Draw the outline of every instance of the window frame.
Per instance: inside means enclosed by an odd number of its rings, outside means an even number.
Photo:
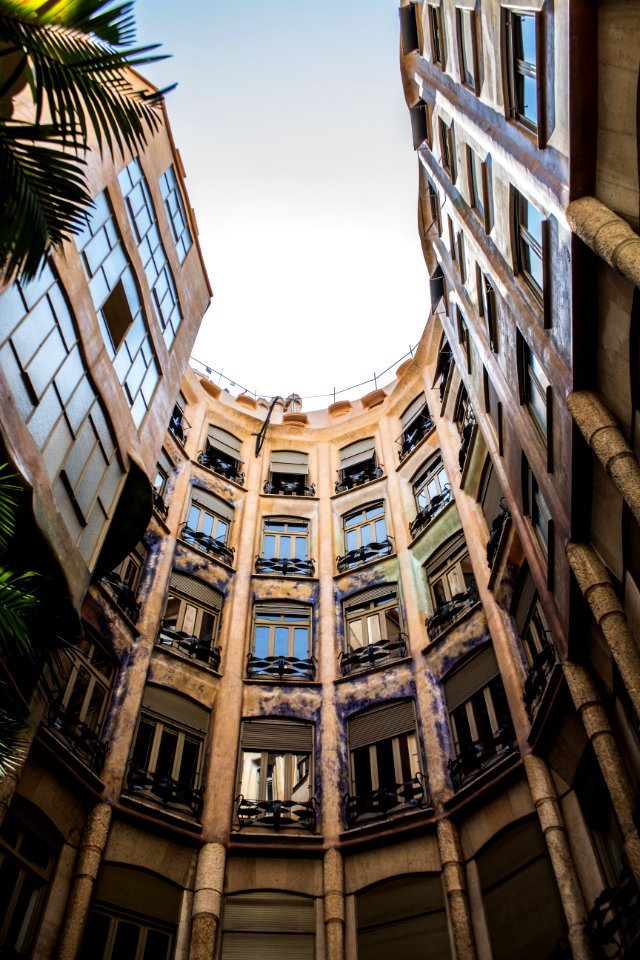
[[[364,649],[372,645],[384,643],[391,641],[402,635],[403,631],[402,611],[397,586],[391,584],[387,593],[378,598],[360,600],[357,594],[344,601],[343,606],[344,634],[344,652],[349,653]],[[390,635],[387,626],[387,612],[394,609],[397,611],[397,631],[392,630]],[[351,631],[353,623],[362,623],[361,642],[353,644],[351,640]],[[369,629],[377,620],[377,628]]]
[[[448,175],[452,183],[456,182],[457,174],[456,163],[454,123],[452,119],[448,125],[442,116],[438,117],[441,167]]]
[[[520,388],[520,403],[525,406],[537,433],[547,450],[547,471],[552,471],[552,388],[536,354],[519,331],[517,331],[518,360]],[[539,417],[539,408],[544,409],[544,421]],[[545,380],[543,382],[535,369],[536,364]],[[534,394],[538,399],[538,403],[534,402]],[[531,358],[535,358],[535,366],[532,362]]]
[[[261,534],[261,556],[266,559],[281,560],[286,559],[309,560],[310,546],[310,526],[309,521],[303,518],[270,516],[263,518]],[[283,538],[290,539],[291,547],[289,554],[281,555],[281,547]],[[268,555],[265,537],[274,537],[274,546],[272,555]],[[305,542],[304,557],[298,556],[297,541]],[[268,524],[284,525],[285,529],[269,531]]]
[[[505,58],[506,104],[509,117],[523,129],[535,137],[539,148],[544,149],[546,138],[544,81],[545,75],[543,31],[543,15],[538,11],[525,8],[509,7],[503,9],[502,16]],[[522,46],[522,33],[519,38],[516,34],[517,27],[513,20],[517,18],[527,17],[533,20],[535,32],[535,49],[536,63],[524,59],[524,49],[522,57],[518,56],[518,48]],[[526,115],[526,105],[524,101],[524,87],[525,77],[534,80],[536,89],[536,121]]]
[[[458,63],[461,83],[468,89],[472,90],[476,96],[480,95],[481,86],[480,77],[480,62],[478,46],[478,18],[475,10],[467,7],[455,7],[457,43]],[[465,47],[463,18],[466,14],[470,17],[471,56],[471,60],[473,67],[473,74],[470,80],[468,77],[467,70],[468,52]]]
[[[499,353],[497,312],[495,289],[490,277],[483,271],[479,264],[476,264],[476,277],[478,308],[478,313],[484,320],[491,350],[495,353]]]
[[[547,585],[550,590],[553,588],[554,521],[550,510],[542,493],[537,480],[523,453],[523,512],[528,518],[537,545],[547,565]]]
[[[440,197],[437,190],[430,178],[424,173],[424,196],[431,219],[428,225],[425,228],[424,207],[423,208],[423,235],[427,236],[435,223],[438,236],[442,234]]]
[[[491,230],[491,200],[489,192],[489,178],[487,160],[481,160],[477,151],[467,142],[466,147],[467,173],[469,185],[469,195],[471,208],[483,225],[485,233],[489,234]]]
[[[427,2],[427,14],[429,30],[429,37],[432,63],[438,65],[442,71],[446,70],[447,57],[446,42],[446,38],[442,13],[442,5],[441,0],[437,2]]]
[[[548,295],[548,276],[549,218],[511,184],[512,225],[513,261],[514,274],[522,278],[527,289],[533,296],[535,303],[544,310],[545,325],[549,323],[550,318],[545,308]],[[533,235],[526,224],[530,207],[540,215],[540,240]],[[540,260],[541,286],[531,271],[531,256]]]
[[[259,659],[278,657],[300,660],[311,659],[313,655],[313,638],[312,634],[313,614],[312,608],[305,604],[292,602],[290,603],[274,601],[256,601],[253,610],[251,633],[251,655]],[[307,635],[306,642],[306,652],[300,656],[295,651],[296,641],[296,629],[306,628]],[[269,632],[267,639],[267,648],[266,653],[257,654],[258,637],[257,632],[259,627],[266,627]],[[283,653],[276,653],[276,646],[278,642],[277,629],[285,629],[288,635],[287,640],[287,651]],[[287,623],[286,617],[297,617],[300,623],[293,621]],[[274,621],[276,616],[280,617],[279,622]]]
[[[345,554],[339,561],[338,566],[343,566],[345,570],[350,570],[364,563],[374,561],[390,555],[393,551],[387,526],[386,509],[386,504],[384,500],[378,500],[363,505],[350,511],[342,516],[342,526]],[[374,543],[378,546],[383,546],[383,550],[376,550],[374,556],[365,558],[367,547]],[[376,526],[381,520],[384,526],[385,537],[378,541]],[[357,545],[349,547],[349,537],[351,533],[355,533]],[[381,513],[368,518],[367,513],[381,507]],[[349,554],[360,552],[362,557],[348,560]],[[363,531],[370,530],[371,540],[363,539]],[[350,522],[360,515],[364,518],[360,522],[351,524]]]

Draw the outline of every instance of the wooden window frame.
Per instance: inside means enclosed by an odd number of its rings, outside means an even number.
[[[489,276],[485,274],[478,263],[476,269],[476,276],[478,307],[478,313],[484,320],[491,350],[496,354],[499,349],[497,315],[495,289]]]
[[[478,18],[475,10],[464,7],[455,7],[456,21],[457,46],[460,81],[466,88],[472,90],[476,96],[480,95],[481,84],[480,79],[480,62],[478,44]],[[469,82],[466,77],[463,18],[467,13],[470,17],[470,26],[472,47],[471,58],[473,65],[473,83]]]
[[[475,214],[482,223],[486,234],[491,232],[491,200],[489,186],[489,175],[487,161],[480,160],[478,154],[468,143],[466,147],[467,169],[469,188],[470,205]],[[480,171],[480,183],[477,182],[476,169],[474,162],[474,158],[478,159]],[[480,200],[480,206],[477,205]]]
[[[539,550],[547,565],[547,585],[549,590],[553,590],[554,571],[553,567],[554,545],[554,522],[551,512],[541,491],[540,486],[523,453],[522,463],[523,483],[523,499],[524,513],[528,518]],[[546,516],[546,524],[547,534],[546,539],[542,534],[542,525],[540,521],[541,507],[543,507],[542,513]]]
[[[262,556],[268,559],[278,560],[287,559],[280,555],[282,537],[290,538],[294,541],[304,539],[306,546],[304,558],[299,558],[293,542],[294,552],[290,554],[290,559],[300,559],[309,560],[310,534],[310,523],[303,518],[285,517],[264,517],[262,526],[261,539]],[[273,536],[275,540],[273,557],[267,557],[265,546],[265,536]],[[281,531],[268,531],[268,523],[272,523],[285,526],[285,530]],[[289,532],[289,525],[296,525],[300,530],[292,528]]]
[[[438,235],[442,234],[440,200],[438,192],[436,188],[428,176],[425,175],[424,196],[427,206],[429,222],[425,229],[424,205],[423,208],[423,235],[425,236],[429,234],[433,225],[435,224]]]
[[[472,374],[472,366],[471,345],[469,329],[466,319],[460,308],[459,304],[456,304],[456,321],[459,343],[462,347],[466,357],[467,363],[467,370],[468,374]]]
[[[506,8],[502,10],[503,24],[503,48],[504,52],[506,103],[509,117],[523,129],[535,137],[538,148],[543,149],[546,144],[546,104],[545,87],[546,67],[544,25],[543,15],[538,11],[528,9]],[[533,17],[535,26],[536,64],[517,57],[514,18],[523,16]],[[521,103],[518,91],[518,76],[527,76],[534,80],[536,85],[536,101],[537,123],[524,115],[524,107]]]
[[[448,125],[443,118],[439,116],[439,136],[442,168],[449,176],[452,182],[455,183],[457,177],[456,166],[455,143],[455,136],[453,128],[453,119]]]
[[[436,452],[416,474],[412,480],[412,487],[417,509],[419,513],[431,504],[432,499],[427,488],[433,480],[437,481],[438,492],[436,496],[445,492],[445,487],[450,486],[448,475],[440,452]],[[441,480],[444,473],[445,483]],[[423,496],[424,502],[420,501]]]
[[[382,518],[385,528],[385,539],[389,539],[389,533],[387,525],[385,502],[381,500],[366,504],[359,508],[351,511],[343,516],[342,521],[345,554],[354,549],[360,549],[367,544],[362,543],[362,530],[366,528],[370,528],[373,539],[371,542],[379,543],[384,541],[378,541],[375,529],[376,524]],[[358,546],[354,547],[348,547],[347,542],[347,534],[353,531],[357,531]],[[382,514],[371,518],[366,518],[366,512],[380,506],[382,509]],[[364,515],[361,522],[347,528],[348,521],[360,514]],[[387,554],[380,554],[381,557]]]
[[[360,601],[357,595],[344,603],[344,648],[347,653],[362,649],[374,643],[383,643],[394,638],[402,632],[402,614],[396,586],[390,586],[388,593],[378,598]],[[387,624],[386,612],[395,608],[397,612],[398,628],[397,633],[389,635],[386,628]],[[351,625],[357,622],[363,623],[361,644],[352,644],[351,639]],[[378,620],[379,639],[371,639],[371,632],[368,625],[370,620]]]
[[[312,655],[312,610],[308,605],[293,603],[289,604],[279,603],[257,602],[254,608],[252,630],[252,642],[251,651],[254,656],[262,658],[278,656],[295,657],[295,630],[305,626],[307,632],[307,648],[306,653],[298,659],[309,659]],[[258,626],[268,627],[269,631],[267,642],[267,651],[264,655],[256,653],[257,631]],[[283,654],[275,654],[276,631],[279,627],[287,630],[287,652]],[[304,618],[297,622],[291,621],[287,622],[286,617]],[[281,620],[270,619],[278,616]]]
[[[445,71],[447,62],[446,51],[446,41],[442,11],[442,5],[441,0],[437,3],[427,2],[427,12],[429,31],[429,36],[432,62],[440,67],[441,70]]]

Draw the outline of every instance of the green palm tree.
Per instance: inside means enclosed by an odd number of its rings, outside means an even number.
[[[34,279],[47,253],[82,229],[91,203],[85,172],[88,133],[94,132],[101,150],[137,152],[161,121],[160,106],[164,91],[149,93],[130,68],[163,58],[152,53],[157,46],[134,47],[133,1],[114,5],[112,0],[0,0],[0,280]],[[29,116],[23,117],[25,98]],[[21,111],[14,109],[19,95]]]

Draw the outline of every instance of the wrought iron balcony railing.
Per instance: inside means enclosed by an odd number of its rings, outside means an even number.
[[[629,868],[624,865],[615,885],[605,889],[596,899],[592,908],[587,915],[586,930],[594,958],[601,960],[608,958],[637,957],[640,953],[640,903],[638,887]]]
[[[261,801],[248,799],[241,795],[236,798],[236,813],[238,828],[259,826],[276,832],[285,827],[302,828],[315,833],[317,816],[315,799],[303,802],[291,800],[269,800]]]
[[[176,405],[171,416],[168,427],[169,430],[182,446],[185,444],[190,426],[181,408]]]
[[[492,569],[498,550],[503,532],[507,523],[511,516],[509,509],[503,496],[500,500],[500,511],[497,516],[493,520],[486,548],[487,560],[489,568]]]
[[[242,486],[245,478],[244,472],[242,472],[243,462],[229,457],[223,457],[215,448],[208,447],[207,449],[198,453],[197,458],[199,464],[211,470],[217,474]]]
[[[408,426],[396,441],[400,448],[398,452],[400,463],[412,452],[434,427],[434,423],[427,411],[418,415]]]
[[[66,743],[77,758],[95,773],[99,775],[104,764],[108,743],[100,740],[98,734],[76,716],[65,708],[60,701],[59,697],[55,697],[49,705],[46,721],[48,728],[53,731]]]
[[[428,789],[423,776],[419,773],[414,778],[392,786],[386,786],[374,789],[355,795],[346,795],[345,800],[345,816],[348,827],[353,827],[358,821],[380,819],[413,809],[430,805]]]
[[[300,658],[289,656],[281,656],[259,657],[250,652],[247,658],[247,677],[281,681],[290,680],[313,680],[315,676],[316,662],[316,657]]]
[[[190,544],[211,555],[219,558],[229,565],[233,565],[234,555],[234,549],[228,547],[219,540],[201,532],[194,531],[187,522],[183,524],[180,536],[183,541]]]
[[[459,466],[462,471],[464,468],[476,427],[475,417],[472,413],[469,419],[462,429],[461,440],[461,444],[459,452]]]
[[[311,559],[283,558],[269,558],[257,556],[255,563],[255,573],[261,573],[303,576],[313,576],[315,569],[315,561]]]
[[[466,591],[454,595],[450,600],[438,607],[432,615],[428,617],[425,621],[431,642],[434,640],[460,620],[480,602],[477,587],[474,582]]]
[[[450,775],[454,789],[458,790],[495,764],[504,756],[515,752],[517,748],[515,733],[510,723],[500,727],[493,738],[474,741],[467,747],[454,759],[449,759],[448,766]]]
[[[295,480],[286,478],[277,474],[273,474],[270,479],[265,481],[263,488],[264,494],[277,494],[287,496],[312,497],[316,495],[316,485],[308,482],[308,477],[302,475]]]
[[[388,555],[392,552],[392,545],[391,541],[388,537],[379,543],[373,542],[361,547],[348,551],[345,555],[336,558],[337,567],[339,572],[343,572],[347,570],[360,565],[371,560]]]
[[[523,697],[529,718],[533,719],[547,686],[550,674],[556,661],[556,651],[552,640],[548,636],[543,639],[542,649],[533,657],[532,663],[528,669],[523,690]]]
[[[441,493],[432,498],[431,502],[419,512],[415,518],[409,525],[410,534],[413,538],[437,516],[452,499],[452,495],[450,485],[446,484]]]
[[[344,676],[364,670],[370,669],[382,663],[406,657],[406,635],[399,632],[396,637],[341,652],[339,658],[341,671]]]
[[[186,784],[181,783],[173,778],[149,771],[130,760],[124,791],[130,795],[144,797],[159,802],[164,806],[183,812],[187,811],[198,817],[202,808],[202,789]]]
[[[168,514],[168,507],[165,503],[164,499],[158,490],[152,487],[153,508],[165,521]]]
[[[347,468],[338,471],[339,478],[335,483],[335,492],[337,493],[345,491],[372,481],[382,477],[384,473],[382,465],[377,465],[374,459],[370,460],[357,465],[358,469]]]
[[[178,652],[207,665],[215,670],[219,670],[221,659],[221,646],[212,646],[212,640],[206,641],[199,637],[177,630],[169,624],[161,623],[156,642],[159,646],[172,648]]]
[[[134,593],[128,584],[112,572],[102,577],[101,581],[120,608],[133,623],[137,622],[140,610],[140,604],[136,601]]]

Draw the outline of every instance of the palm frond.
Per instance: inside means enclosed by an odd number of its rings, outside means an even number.
[[[15,529],[15,523],[17,503],[17,498],[13,495],[21,491],[20,486],[12,482],[16,478],[14,474],[10,473],[8,464],[1,464],[0,469],[0,554],[4,554]]]
[[[4,708],[0,706],[0,779],[4,778],[7,774],[18,770],[26,756],[29,740],[27,729],[24,721],[14,716]]]
[[[24,660],[35,660],[35,652],[26,619],[35,609],[40,601],[30,589],[37,574],[30,572],[16,574],[0,566],[0,647],[5,655],[10,652]]]
[[[0,12],[43,25],[57,25],[94,35],[112,46],[129,46],[135,42],[135,23],[133,15],[133,0],[114,5],[112,0],[0,0]]]

